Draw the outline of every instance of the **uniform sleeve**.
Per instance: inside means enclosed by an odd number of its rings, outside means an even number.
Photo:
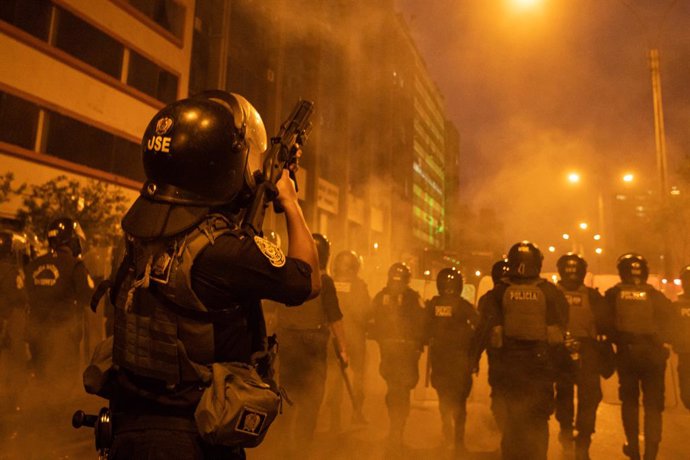
[[[263,253],[252,239],[245,236],[225,235],[218,238],[197,257],[192,268],[193,286],[195,291],[200,284],[206,289],[220,291],[237,301],[261,299],[267,299],[290,305],[300,305],[306,301],[311,292],[311,268],[307,263],[297,259],[285,257],[282,261]]]
[[[618,288],[612,287],[607,290],[604,295],[604,301],[602,305],[602,332],[606,335],[612,336],[615,332],[615,309],[616,299],[618,292]]]
[[[13,269],[3,278],[0,287],[0,292],[2,293],[3,297],[1,304],[8,308],[0,308],[0,318],[8,318],[11,314],[13,308],[24,308],[27,304],[27,298],[24,286],[24,275],[20,270]]]
[[[594,318],[597,334],[607,334],[608,322],[607,323],[608,310],[605,299],[601,293],[596,289],[590,288],[588,290],[589,300]]]
[[[563,293],[556,286],[549,282],[544,282],[542,286],[546,296],[547,303],[546,320],[548,325],[558,325],[564,330],[566,329],[568,321],[568,316],[569,306]]]
[[[81,260],[74,267],[72,278],[72,282],[77,302],[81,305],[88,305],[92,297],[95,286],[94,282],[89,273],[85,265]]]
[[[660,330],[660,337],[664,342],[668,343],[672,342],[673,331],[677,317],[675,308],[669,299],[661,292],[656,289],[652,291],[654,309],[654,313]]]
[[[332,323],[342,319],[343,315],[340,309],[334,282],[330,276],[324,274],[322,277],[322,284],[321,297],[322,303],[328,323]]]

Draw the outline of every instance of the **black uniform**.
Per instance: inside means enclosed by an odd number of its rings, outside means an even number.
[[[111,455],[115,459],[135,458],[148,446],[148,458],[183,459],[214,458],[221,455],[225,458],[245,458],[242,450],[208,445],[201,441],[194,422],[194,411],[209,376],[202,372],[213,362],[254,363],[253,355],[265,350],[265,326],[260,303],[262,297],[290,304],[300,304],[311,292],[310,267],[298,259],[284,258],[277,247],[266,248],[267,242],[259,237],[251,238],[241,232],[220,215],[210,215],[193,230],[175,236],[173,246],[184,257],[170,260],[143,241],[130,238],[126,257],[118,273],[119,280],[111,294],[115,308],[113,359],[120,369],[100,392],[110,398],[116,433]],[[145,261],[153,249],[153,260],[175,262],[160,270]],[[139,281],[148,279],[149,287]],[[161,249],[169,254],[167,245]]]
[[[379,344],[381,360],[379,370],[387,385],[386,401],[390,422],[390,442],[401,443],[406,420],[410,410],[410,392],[417,384],[419,377],[418,363],[423,346],[425,314],[419,294],[407,286],[398,293],[385,286],[373,299],[373,325],[372,336]]]
[[[632,459],[639,455],[639,408],[640,386],[642,389],[644,412],[645,458],[655,458],[661,438],[665,386],[664,379],[668,350],[662,345],[667,339],[669,321],[673,315],[672,304],[663,294],[648,284],[630,284],[620,283],[606,291],[605,295],[607,306],[607,327],[617,350],[616,360],[619,379],[619,397],[622,403],[622,418],[629,451],[633,454]]]
[[[27,331],[33,366],[38,378],[57,384],[64,382],[66,389],[70,387],[73,380],[76,385],[80,354],[79,349],[83,331],[83,311],[91,296],[94,284],[81,258],[74,256],[72,250],[67,246],[59,246],[57,249],[32,261],[25,267],[27,292],[29,300],[29,309]]]
[[[675,303],[677,315],[676,322],[677,326],[674,341],[674,350],[678,355],[678,374],[679,378],[681,399],[686,408],[690,410],[690,293],[684,292]],[[690,292],[690,286],[686,288]]]
[[[289,431],[288,437],[292,442],[291,451],[307,449],[313,437],[320,407],[324,395],[327,370],[327,357],[330,332],[328,325],[343,318],[339,305],[333,280],[328,275],[322,272],[322,290],[319,296],[299,306],[293,307],[280,307],[278,311],[278,338],[280,342],[280,384],[287,392],[294,405],[285,409],[285,419],[281,421]]]
[[[600,348],[607,345],[597,341],[597,336],[603,332],[602,319],[605,313],[604,297],[597,290],[583,285],[573,286],[561,281],[558,285],[563,292],[569,304],[568,329],[572,337],[579,345],[575,356],[564,356],[562,363],[565,367],[558,375],[556,386],[556,408],[555,415],[561,427],[561,433],[568,433],[572,436],[573,422],[578,434],[578,440],[582,440],[588,447],[590,437],[594,433],[597,408],[602,398],[600,379],[601,363]],[[574,390],[577,385],[577,418],[575,421]]]
[[[343,317],[344,327],[347,332],[346,339],[349,362],[349,367],[352,371],[352,384],[354,396],[360,405],[363,403],[365,394],[366,348],[366,325],[371,317],[371,300],[366,283],[356,275],[354,278],[334,277],[334,283]],[[344,388],[344,383],[341,377],[337,375],[328,391],[327,403],[331,411],[331,424],[332,430],[340,425],[340,410]]]
[[[546,459],[548,444],[548,420],[553,410],[553,388],[554,380],[553,345],[561,342],[567,316],[567,302],[560,290],[548,281],[535,277],[531,278],[511,278],[496,285],[492,296],[487,298],[487,314],[495,321],[492,334],[492,342],[499,347],[499,366],[495,373],[497,385],[506,402],[506,420],[501,444],[503,459]]]
[[[459,447],[464,444],[466,414],[466,401],[472,386],[472,367],[470,352],[474,334],[478,321],[478,316],[472,305],[460,296],[446,294],[433,297],[427,304],[427,337],[429,345],[429,355],[431,366],[431,383],[438,393],[444,436],[447,440]]]
[[[27,304],[24,276],[11,255],[0,259],[0,357],[7,352],[11,353],[23,344],[19,341],[11,342],[10,320],[14,309],[25,309]],[[8,407],[15,407],[16,399],[19,387],[16,383],[16,376],[12,370],[11,360],[3,359],[4,366],[0,369],[0,412],[9,414]]]

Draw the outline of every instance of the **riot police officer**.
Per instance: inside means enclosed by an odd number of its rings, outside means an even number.
[[[325,390],[327,367],[327,355],[329,338],[332,334],[342,361],[348,363],[348,357],[341,311],[335,287],[332,278],[326,273],[330,252],[330,243],[324,235],[316,233],[313,236],[317,247],[322,289],[320,296],[298,307],[281,307],[278,311],[278,335],[281,345],[280,368],[280,382],[295,405],[287,408],[284,422],[287,426],[291,443],[289,455],[304,458],[312,440]]]
[[[0,357],[12,348],[10,324],[11,316],[16,309],[26,309],[26,292],[24,288],[24,272],[18,264],[18,258],[13,246],[13,238],[14,234],[10,231],[0,231]],[[10,360],[5,359],[1,362],[5,365],[0,370],[0,413],[8,413],[8,407],[14,407],[17,389],[12,383],[12,369],[8,369]]]
[[[676,323],[677,325],[673,346],[674,350],[678,355],[678,371],[681,399],[686,408],[690,410],[690,265],[683,267],[679,276],[683,287],[683,291],[675,304],[677,317]]]
[[[601,340],[602,322],[605,311],[604,299],[598,290],[585,286],[584,281],[587,271],[587,263],[583,257],[574,253],[568,253],[558,259],[557,266],[560,277],[558,286],[564,293],[569,305],[568,324],[569,339],[566,344],[569,353],[561,363],[565,368],[559,372],[556,384],[556,418],[560,425],[559,438],[566,448],[571,447],[571,441],[575,440],[575,452],[577,460],[588,460],[592,434],[594,433],[597,408],[602,398],[600,379],[601,361],[604,357],[600,356],[599,348],[608,344],[598,342],[597,337]],[[573,398],[575,385],[577,388],[577,419],[574,426],[575,410]],[[577,437],[573,438],[573,427],[577,429]]]
[[[353,376],[352,386],[355,409],[352,418],[353,423],[362,423],[366,422],[361,410],[364,399],[366,360],[366,326],[371,317],[371,300],[366,282],[359,275],[361,261],[359,256],[356,252],[349,250],[339,252],[335,257],[332,264],[333,270],[333,278],[343,316],[344,325],[347,332],[347,346],[350,367]],[[331,431],[337,431],[341,423],[341,409],[344,383],[342,378],[338,375],[333,381],[328,390],[327,402],[331,413]]]
[[[541,251],[532,243],[524,241],[512,246],[508,254],[508,274],[494,289],[493,295],[487,299],[486,313],[491,319],[491,345],[500,355],[500,366],[497,370],[497,385],[506,402],[506,419],[501,444],[503,459],[546,459],[548,444],[548,420],[553,409],[553,389],[554,377],[552,357],[554,347],[562,344],[567,314],[567,301],[555,285],[539,277],[543,258]]]
[[[100,345],[83,377],[88,391],[109,398],[115,435],[110,455],[113,459],[148,458],[184,459],[221,458],[245,458],[241,446],[228,447],[201,440],[194,414],[204,390],[214,376],[208,369],[216,363],[242,363],[247,371],[253,369],[265,351],[266,335],[260,300],[266,298],[297,306],[320,292],[320,279],[315,246],[299,205],[295,185],[284,170],[277,184],[277,199],[285,212],[289,244],[287,255],[265,239],[239,227],[236,218],[247,205],[255,186],[249,159],[259,159],[266,148],[266,135],[260,115],[243,96],[221,91],[210,91],[172,103],[160,110],[149,123],[142,138],[143,163],[147,179],[139,196],[121,222],[127,238],[126,253],[109,294],[114,305],[114,337]],[[246,416],[224,432],[259,435],[265,415],[244,408]],[[215,364],[213,373],[224,367]],[[109,355],[114,366],[108,369]]]
[[[464,439],[466,415],[466,401],[472,386],[472,371],[470,352],[475,330],[478,322],[478,315],[473,306],[461,296],[463,287],[463,278],[460,272],[451,268],[443,268],[437,275],[436,283],[438,292],[426,305],[427,317],[427,339],[429,346],[429,357],[431,365],[431,383],[438,393],[443,435],[448,444],[455,447],[457,454],[465,450]]]
[[[410,409],[410,392],[417,384],[419,377],[418,363],[423,346],[425,314],[419,293],[410,288],[411,273],[409,267],[403,263],[395,263],[389,268],[387,285],[373,299],[373,321],[371,335],[378,343],[380,351],[380,360],[379,372],[387,384],[386,402],[390,422],[388,440],[391,446],[402,445],[404,428]]]
[[[624,447],[624,454],[633,459],[640,459],[639,432],[639,395],[641,385],[644,410],[644,435],[645,441],[644,460],[652,460],[656,458],[661,440],[662,422],[662,414],[664,407],[664,378],[666,363],[669,353],[663,344],[668,338],[669,322],[673,315],[673,308],[669,300],[660,292],[647,283],[649,271],[646,259],[638,254],[628,253],[618,258],[617,267],[621,282],[606,291],[605,296],[608,308],[607,319],[609,334],[616,345],[617,370],[619,378],[619,397],[622,403],[622,419],[627,443]]]
[[[48,226],[47,237],[49,248],[48,253],[31,261],[26,267],[26,285],[29,302],[28,327],[28,341],[31,353],[33,368],[38,379],[50,383],[61,390],[68,391],[76,384],[80,354],[79,350],[83,332],[83,311],[91,296],[94,284],[81,257],[85,236],[79,223],[71,218],[64,217],[55,220]]]

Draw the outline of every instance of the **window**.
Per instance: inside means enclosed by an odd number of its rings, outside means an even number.
[[[144,175],[140,157],[140,148],[137,144],[71,118],[51,111],[46,111],[46,134],[45,153],[73,162],[140,181],[144,181]]]
[[[50,23],[51,9],[51,2],[48,0],[0,0],[0,19],[13,25],[44,41],[48,39]]]
[[[132,6],[144,14],[166,30],[170,32],[177,38],[182,38],[184,23],[185,8],[174,0],[127,0]]]
[[[157,99],[167,103],[173,102],[177,99],[178,77],[171,73],[163,69],[134,51],[130,51],[130,59],[127,79],[127,83],[131,86]]]
[[[124,49],[124,46],[106,34],[68,12],[61,9],[56,9],[59,16],[54,45],[58,48],[102,71],[120,80]]]
[[[38,106],[9,94],[0,92],[0,140],[12,144],[28,149],[33,149],[34,147],[39,110]]]

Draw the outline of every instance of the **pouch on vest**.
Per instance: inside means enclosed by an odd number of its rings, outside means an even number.
[[[281,397],[266,383],[260,377],[254,367],[243,363],[230,362],[232,363],[213,363],[212,368],[212,383],[204,392],[195,412],[195,420],[202,439],[210,444],[237,447],[255,447],[262,442],[271,424],[281,409]]]

